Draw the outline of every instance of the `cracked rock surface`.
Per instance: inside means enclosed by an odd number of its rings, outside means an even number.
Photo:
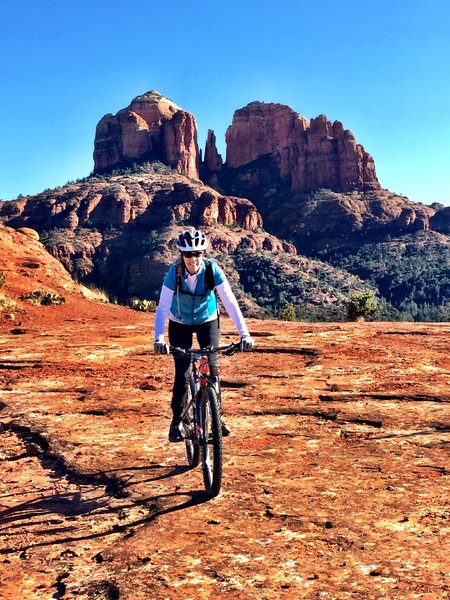
[[[152,315],[82,301],[58,307],[37,307],[18,329],[2,322],[0,336],[0,599],[59,599],[286,598],[448,598],[450,594],[450,460],[450,324],[393,323],[289,323],[249,320],[257,344],[254,352],[220,358],[224,408],[232,434],[225,439],[223,492],[208,502],[202,491],[201,468],[188,470],[183,444],[168,444],[167,435],[170,418],[169,401],[173,370],[171,357],[155,356],[152,351]],[[236,339],[230,321],[223,317],[223,343]]]

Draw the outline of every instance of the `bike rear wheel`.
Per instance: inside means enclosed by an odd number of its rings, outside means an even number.
[[[183,413],[183,426],[187,460],[190,467],[195,468],[200,463],[200,450],[197,437],[195,431],[196,423],[194,401],[193,402],[194,394],[194,382],[192,376],[190,376],[185,407]]]
[[[214,497],[218,495],[221,489],[223,453],[222,446],[222,438],[221,421],[218,396],[214,388],[210,386],[206,386],[200,390],[199,421],[201,425],[202,433],[200,444],[203,478],[206,491],[210,497]]]

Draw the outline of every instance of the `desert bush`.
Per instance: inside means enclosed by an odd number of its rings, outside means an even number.
[[[347,316],[350,321],[363,320],[376,317],[381,312],[381,306],[375,294],[374,290],[367,290],[351,296],[347,304]]]
[[[156,308],[156,302],[152,300],[136,298],[135,297],[130,299],[129,306],[134,310],[146,312],[155,312]]]
[[[5,282],[5,275],[4,271],[0,269],[0,288],[3,287],[3,286]]]
[[[291,303],[287,303],[280,311],[279,315],[279,319],[285,321],[296,321],[296,310],[295,305]]]
[[[13,300],[3,295],[0,295],[0,313],[14,313],[16,309],[16,302]]]
[[[103,290],[95,286],[91,285],[81,285],[81,292],[83,297],[91,301],[96,301],[105,303],[109,303],[110,301],[108,294]]]
[[[37,290],[21,296],[22,300],[28,301],[35,305],[40,306],[59,305],[65,303],[65,297],[61,295],[55,293],[49,292],[42,290]]]

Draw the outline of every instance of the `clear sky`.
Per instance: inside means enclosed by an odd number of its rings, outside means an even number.
[[[107,113],[115,113],[137,96],[153,88],[195,116],[198,126],[200,148],[204,148],[207,130],[214,129],[224,158],[224,134],[236,110],[255,100],[286,104],[309,119],[324,113],[331,121],[340,120],[374,158],[381,186],[427,205],[437,201],[450,206],[450,1],[378,0],[370,3],[359,0],[200,0],[142,1],[130,3],[123,0],[0,0],[0,200],[39,192],[88,175],[93,170],[93,149],[96,124]]]

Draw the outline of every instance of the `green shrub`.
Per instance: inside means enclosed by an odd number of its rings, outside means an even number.
[[[155,312],[156,308],[156,302],[152,300],[147,299],[131,298],[129,304],[130,308],[134,310],[146,312]]]
[[[347,306],[347,316],[350,321],[364,320],[376,317],[381,312],[381,305],[377,298],[374,290],[368,290],[352,295],[349,300]]]
[[[4,285],[5,281],[5,275],[4,271],[0,269],[0,288]]]
[[[59,305],[65,303],[65,297],[54,293],[48,292],[41,290],[37,290],[21,296],[22,300],[28,301],[35,305],[40,306]]]
[[[285,321],[296,321],[296,310],[295,305],[291,303],[287,303],[281,310],[279,314],[279,319]]]

